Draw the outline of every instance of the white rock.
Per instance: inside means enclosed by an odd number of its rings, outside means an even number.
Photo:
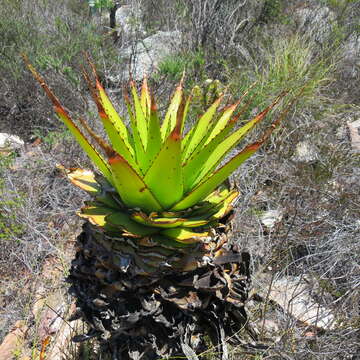
[[[314,300],[310,295],[310,291],[307,283],[301,277],[284,277],[273,281],[269,293],[269,299],[275,302],[279,305],[289,314],[296,319],[309,325],[325,329],[333,329],[335,326],[335,318],[331,311],[317,303]]]
[[[273,228],[276,224],[280,222],[283,216],[283,212],[280,210],[268,210],[261,215],[260,220],[262,224],[268,228]]]
[[[344,54],[343,54],[345,58],[354,58],[360,55],[360,35],[354,33],[350,35],[347,41],[344,45]]]
[[[0,133],[0,151],[10,151],[18,149],[24,146],[24,141],[17,136],[6,133]]]
[[[315,161],[319,159],[319,154],[317,148],[309,142],[307,141],[303,141],[296,144],[295,153],[292,158],[292,160],[299,162],[310,163]]]
[[[124,49],[120,50],[120,56],[126,61],[131,60],[131,68],[132,78],[137,81],[142,80],[145,75],[150,75],[157,70],[159,64],[167,57],[171,55],[175,55],[178,50],[181,43],[181,33],[178,31],[170,31],[166,32],[160,31],[155,34],[137,43],[135,47],[130,46]],[[124,81],[128,81],[130,76],[128,70],[128,69],[120,71],[118,75],[107,77],[111,82],[116,83]]]
[[[360,150],[360,119],[359,119],[355,121],[347,124],[350,132],[350,135],[352,147],[355,151],[359,152]]]

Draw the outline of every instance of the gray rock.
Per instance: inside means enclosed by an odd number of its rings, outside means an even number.
[[[360,35],[353,33],[349,38],[345,44],[344,44],[342,53],[343,57],[343,74],[346,78],[355,79],[358,75],[360,71]]]
[[[347,41],[344,46],[344,57],[347,58],[355,58],[359,56],[360,54],[360,35],[354,33],[354,34],[351,35]]]
[[[155,34],[140,41],[134,47],[130,46],[120,51],[120,55],[122,58],[123,62],[130,62],[130,69],[133,79],[137,81],[141,80],[145,75],[149,76],[158,69],[158,66],[162,60],[171,55],[175,55],[178,50],[181,43],[181,33],[177,31],[172,31],[166,32],[160,31]],[[116,76],[111,75],[107,78],[113,83],[117,83],[129,80],[130,77],[128,67],[126,70],[122,69]]]
[[[115,16],[116,30],[119,36],[122,36],[122,41],[126,42],[138,33],[144,35],[144,31],[143,26],[141,22],[141,13],[139,9],[132,5],[123,5],[116,10]]]
[[[348,122],[348,126],[350,134],[351,142],[353,150],[357,152],[360,152],[360,118],[359,120],[349,123]]]
[[[293,156],[292,155],[292,160],[297,162],[310,163],[317,161],[320,158],[318,150],[314,145],[307,141],[303,141],[296,144],[295,152]]]
[[[295,19],[297,23],[299,31],[304,33],[311,38],[311,39],[320,43],[324,43],[329,37],[331,33],[336,20],[335,13],[325,6],[316,6],[314,7],[306,7],[297,9],[295,13]]]

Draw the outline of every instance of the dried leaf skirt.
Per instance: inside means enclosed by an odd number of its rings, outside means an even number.
[[[111,354],[111,359],[154,359],[180,356],[197,360],[197,355],[205,351],[211,346],[215,346],[212,352],[218,353],[220,358],[227,359],[226,342],[237,345],[240,341],[239,333],[247,325],[247,317],[244,306],[247,299],[250,284],[249,253],[240,252],[236,245],[230,245],[227,240],[229,228],[216,229],[217,234],[211,244],[197,246],[187,250],[164,248],[160,246],[150,246],[147,238],[146,246],[140,245],[141,241],[124,238],[115,239],[106,235],[89,223],[85,223],[83,230],[77,240],[77,250],[68,279],[71,294],[76,297],[77,310],[72,319],[82,317],[90,327],[88,334],[75,336],[74,341],[83,341],[96,337],[100,340],[101,351]]]

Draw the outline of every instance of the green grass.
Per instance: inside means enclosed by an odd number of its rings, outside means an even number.
[[[268,43],[268,47],[264,53],[263,58],[255,66],[255,70],[249,69],[228,75],[230,80],[232,79],[230,88],[234,96],[243,92],[256,82],[250,93],[253,98],[253,102],[251,108],[257,107],[261,108],[272,99],[283,91],[288,90],[293,96],[302,91],[302,95],[300,101],[302,107],[314,101],[319,102],[320,100],[319,89],[327,85],[330,81],[331,72],[334,68],[334,62],[324,58],[313,58],[314,45],[310,41],[306,41],[297,35],[286,38],[276,38]]]
[[[186,67],[186,63],[182,57],[176,56],[170,56],[166,58],[159,64],[159,75],[162,75],[170,77],[171,79],[178,80],[181,76]]]
[[[157,75],[157,79],[160,77],[164,76],[168,78],[173,81],[179,81],[182,76],[184,71],[188,74],[204,74],[203,69],[206,63],[206,61],[204,53],[200,51],[192,51],[194,52],[180,53],[175,55],[171,55],[163,59],[158,66],[159,70]]]

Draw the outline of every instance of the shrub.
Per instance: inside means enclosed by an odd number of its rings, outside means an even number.
[[[20,54],[25,53],[38,68],[47,73],[54,83],[56,83],[71,104],[78,108],[82,105],[83,100],[74,95],[74,91],[82,87],[79,72],[72,70],[82,62],[84,50],[93,54],[94,60],[100,64],[100,69],[104,70],[116,60],[115,49],[112,48],[112,41],[106,39],[100,27],[94,22],[89,21],[87,7],[86,6],[75,7],[74,0],[70,0],[58,2],[44,0],[35,2],[15,0],[5,0],[0,2],[0,32],[2,43],[0,50],[0,99],[3,111],[7,116],[1,127],[28,139],[35,128],[45,131],[57,128],[57,122],[52,123],[48,121],[50,110],[37,90],[29,80],[29,76],[26,72]],[[36,104],[34,99],[39,102],[41,104]]]
[[[265,0],[261,14],[259,18],[259,22],[266,23],[277,22],[281,17],[282,12],[284,7],[284,1],[282,0]]]

